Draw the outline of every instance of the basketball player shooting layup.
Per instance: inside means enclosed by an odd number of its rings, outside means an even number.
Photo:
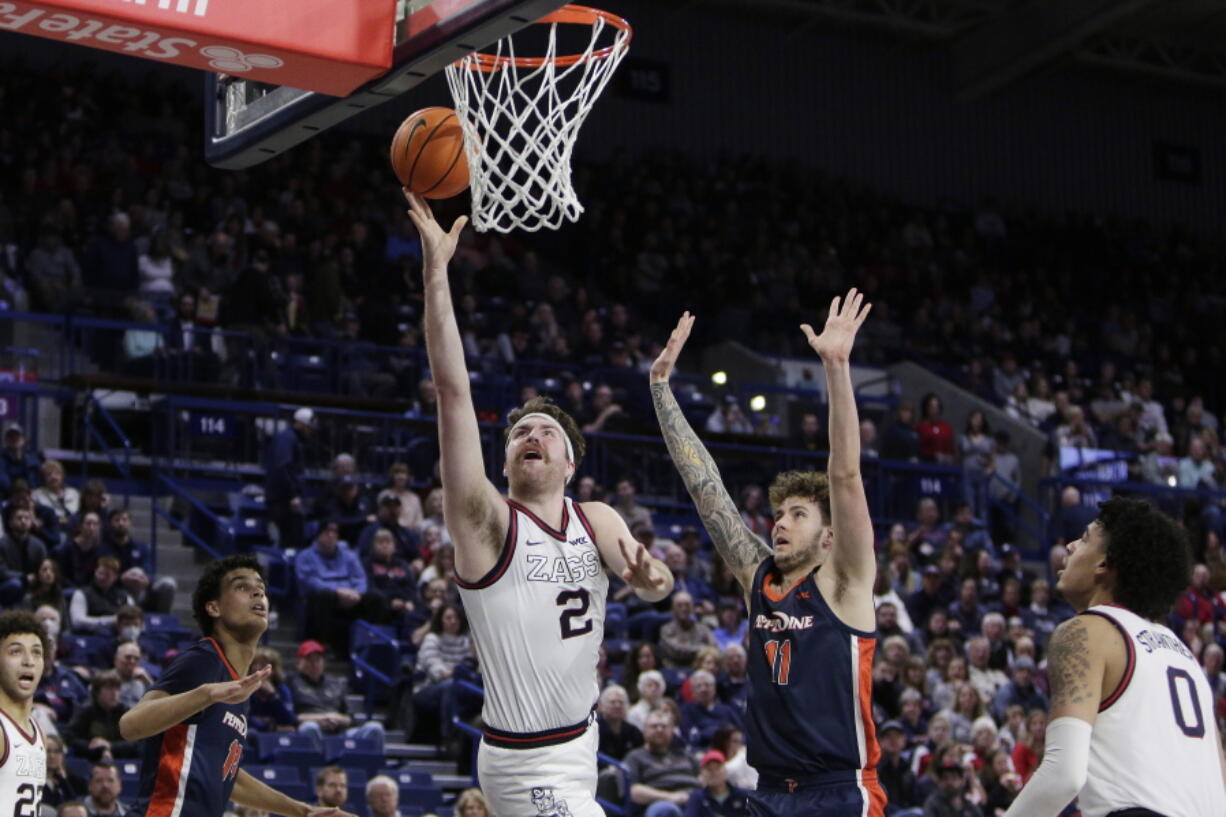
[[[684,417],[667,382],[695,319],[685,312],[650,372],[652,399],[667,447],[716,547],[746,593],[750,617],[749,693],[746,741],[750,763],[760,774],[757,793],[751,793],[750,812],[756,816],[881,817],[887,799],[877,781],[875,767],[879,756],[871,710],[871,673],[875,643],[875,614],[872,591],[876,570],[872,526],[860,473],[859,419],[851,382],[849,359],[856,334],[871,308],[853,288],[844,299],[834,298],[821,336],[806,324],[801,327],[825,367],[829,405],[830,454],[827,474],[795,471],[778,475],[768,493],[775,515],[771,549],[748,529],[723,484],[717,466]]]
[[[31,612],[11,610],[0,614],[0,815],[16,817],[38,817],[45,781],[46,757],[44,736],[31,717],[35,691],[43,675],[45,655],[49,652],[47,638],[41,625]]]
[[[599,692],[596,669],[603,630],[608,581],[604,569],[617,571],[643,600],[658,601],[672,592],[672,573],[634,540],[621,517],[603,502],[576,503],[563,494],[584,453],[584,440],[572,418],[547,400],[535,399],[510,414],[505,437],[505,467],[510,497],[505,500],[487,478],[464,354],[450,296],[447,267],[466,219],[459,218],[448,233],[438,225],[424,200],[406,191],[412,220],[420,233],[424,252],[425,328],[428,356],[436,388],[445,520],[454,540],[457,580],[476,640],[486,684],[483,718],[486,727],[477,762],[482,786],[497,817],[572,815],[576,817],[604,817],[595,799],[597,730],[592,713]]]
[[[248,698],[270,674],[269,666],[252,674],[247,672],[269,617],[263,572],[257,560],[251,555],[236,555],[208,564],[199,580],[192,599],[195,618],[205,638],[174,658],[161,678],[120,721],[120,731],[125,740],[143,739],[139,797],[125,817],[221,817],[231,799],[238,804],[289,817],[354,817],[337,808],[314,808],[276,791],[240,769],[248,728]]]
[[[1190,560],[1186,539],[1175,523],[1146,502],[1116,497],[1101,504],[1099,516],[1069,548],[1068,560],[1058,579],[1058,589],[1080,614],[1058,626],[1048,645],[1048,675],[1051,691],[1051,709],[1042,762],[1005,817],[1055,817],[1076,796],[1083,817],[1221,817],[1226,814],[1226,765],[1215,720],[1213,695],[1197,659],[1171,630],[1155,621],[1165,617],[1189,580]]]

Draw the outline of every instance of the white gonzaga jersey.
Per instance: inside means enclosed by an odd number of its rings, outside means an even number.
[[[564,742],[583,733],[600,690],[596,670],[603,635],[608,581],[592,529],[578,504],[566,497],[559,531],[519,504],[509,499],[510,519],[503,551],[493,570],[476,582],[457,581],[479,654],[486,690],[483,713],[487,743],[525,747]]]
[[[41,729],[32,722],[28,726],[20,726],[5,710],[0,710],[0,729],[4,735],[4,749],[0,751],[0,816],[5,817],[38,817],[46,775],[46,758],[45,743]]]
[[[1085,612],[1107,618],[1121,631],[1128,649],[1127,669],[1117,689],[1100,706],[1092,734],[1088,778],[1078,800],[1084,817],[1100,817],[1121,809],[1140,807],[1179,817],[1223,817],[1226,813],[1226,798],[1219,755],[1219,736],[1215,721],[1212,693],[1203,671],[1182,641],[1167,627],[1151,622],[1118,605],[1098,605]]]

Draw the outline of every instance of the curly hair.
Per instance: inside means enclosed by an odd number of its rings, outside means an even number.
[[[504,447],[509,442],[511,430],[520,419],[531,413],[543,413],[553,418],[559,423],[569,439],[573,448],[576,472],[585,454],[586,444],[583,436],[575,420],[564,410],[558,406],[548,397],[537,397],[528,401],[522,406],[509,413],[507,426],[504,430]]]
[[[256,557],[249,554],[235,554],[210,563],[205,568],[198,582],[192,597],[193,615],[204,636],[212,636],[215,622],[205,607],[209,602],[218,601],[220,597],[222,580],[227,573],[239,569],[250,569],[256,572],[262,581],[266,581],[265,571]]]
[[[1158,620],[1167,615],[1182,590],[1187,586],[1191,569],[1190,547],[1186,536],[1176,523],[1151,504],[1137,499],[1115,497],[1101,503],[1097,521],[1104,532],[1106,565],[1115,571],[1114,600],[1139,615],[1151,620]]]
[[[794,470],[780,473],[769,488],[769,499],[772,509],[779,509],[784,501],[791,497],[797,497],[811,501],[818,505],[823,517],[823,522],[827,525],[831,524],[832,517],[829,480],[825,474],[819,472]]]
[[[51,644],[43,626],[31,611],[14,609],[0,612],[0,643],[10,636],[29,634],[38,636],[43,651],[44,661],[50,660]]]

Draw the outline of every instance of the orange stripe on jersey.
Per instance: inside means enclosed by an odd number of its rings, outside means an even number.
[[[183,767],[189,726],[185,724],[179,724],[169,729],[164,733],[154,789],[146,813],[146,817],[170,817],[174,810],[179,793],[181,775],[187,772]]]
[[[865,771],[862,777],[862,785],[868,796],[868,810],[865,817],[886,817],[885,809],[888,803],[888,795],[880,784],[875,772]]]
[[[203,640],[210,642],[218,654],[226,668],[230,673],[233,680],[239,680],[240,676],[230,663],[219,643],[211,637],[207,637]]]
[[[881,752],[876,736],[872,713],[872,679],[873,659],[876,643],[874,639],[856,637],[858,652],[859,706],[865,741],[866,756],[864,769],[875,769],[879,761]]]
[[[781,591],[776,591],[771,587],[772,577],[777,577],[776,573],[768,571],[763,578],[762,592],[773,602],[779,602],[783,600],[797,587],[813,574],[807,574],[796,581],[789,587]]]

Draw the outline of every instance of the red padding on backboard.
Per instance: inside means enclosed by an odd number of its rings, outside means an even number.
[[[0,0],[0,31],[12,31],[280,85],[343,96],[391,69],[395,6],[394,0]]]

